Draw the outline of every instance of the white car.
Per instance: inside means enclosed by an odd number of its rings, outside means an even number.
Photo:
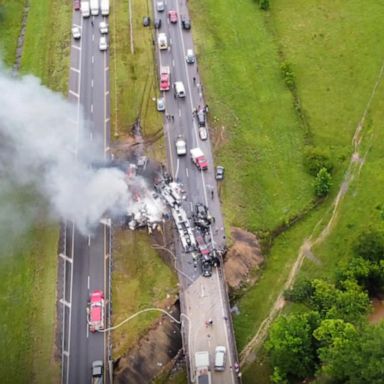
[[[73,38],[77,40],[81,38],[81,31],[79,27],[77,26],[73,26],[72,29],[72,34]]]
[[[223,371],[225,370],[226,360],[226,350],[225,346],[217,346],[215,350],[215,358],[214,367],[215,371]]]
[[[199,127],[199,135],[201,140],[207,140],[208,136],[208,133],[206,127]]]
[[[162,50],[167,49],[168,47],[167,35],[164,33],[159,33],[158,36],[158,41],[159,49]]]
[[[175,143],[176,148],[176,152],[178,156],[182,156],[186,155],[187,152],[186,147],[186,143],[182,136],[178,136]]]
[[[100,51],[104,51],[107,50],[108,47],[107,40],[106,36],[101,36],[99,42],[99,47]]]
[[[159,0],[158,2],[157,0],[156,7],[157,11],[159,12],[163,12],[165,9],[164,1],[163,0]]]
[[[192,49],[187,49],[187,52],[185,58],[187,63],[189,64],[193,64],[195,61],[195,55]]]
[[[157,111],[161,112],[165,111],[165,102],[164,98],[158,98],[157,101]]]
[[[103,21],[99,23],[99,29],[101,34],[107,34],[109,30],[109,28],[108,24],[104,21]]]

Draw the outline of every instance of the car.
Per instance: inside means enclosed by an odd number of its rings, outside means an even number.
[[[205,230],[209,229],[209,225],[214,221],[214,219],[209,212],[207,207],[204,204],[198,203],[195,206],[194,212],[193,216],[195,225],[199,226],[202,231],[207,231]]]
[[[150,18],[149,16],[145,16],[144,18],[143,16],[143,26],[146,27],[150,26]]]
[[[206,122],[205,119],[205,113],[203,108],[199,108],[201,109],[197,110],[196,115],[199,126],[200,127],[205,127]]]
[[[92,380],[92,383],[96,382],[98,383],[99,381],[94,381],[97,379],[98,379],[102,380],[103,374],[103,363],[101,360],[97,360],[92,362],[92,378],[95,379],[93,382]]]
[[[187,52],[185,57],[187,64],[191,64],[195,63],[195,57],[194,53],[192,49],[187,49]]]
[[[175,143],[176,148],[176,152],[178,156],[182,156],[186,155],[187,151],[186,147],[186,143],[183,137],[184,136],[179,135],[176,140]]]
[[[174,24],[177,23],[178,19],[177,12],[174,10],[170,10],[168,13],[168,17],[170,22]]]
[[[160,29],[161,27],[161,19],[157,18],[155,18],[154,23],[154,28],[156,29]]]
[[[201,265],[202,275],[205,277],[211,277],[212,275],[212,264],[210,259],[205,257],[203,257],[201,261]]]
[[[76,11],[81,9],[81,1],[79,0],[74,0],[73,3],[74,10],[76,10]]]
[[[72,34],[73,38],[77,40],[81,38],[81,32],[80,27],[74,25],[72,28]]]
[[[207,127],[199,127],[199,135],[201,140],[207,140],[208,136],[208,132],[206,128]]]
[[[198,248],[199,251],[202,256],[206,256],[208,257],[210,252],[209,251],[208,245],[206,243],[202,234],[199,230],[195,230],[195,237]]]
[[[181,19],[182,27],[185,30],[190,30],[191,28],[191,23],[189,19],[184,16],[183,15]]]
[[[170,74],[166,72],[164,72],[160,74],[160,90],[163,91],[168,91],[170,88]]]
[[[159,33],[158,36],[158,45],[160,50],[166,50],[168,48],[168,44],[167,35],[164,33]]]
[[[102,51],[106,51],[108,48],[107,40],[106,36],[101,36],[99,42],[99,50]]]
[[[104,329],[104,315],[105,317],[104,310],[104,296],[103,292],[99,290],[96,290],[91,293],[89,303],[87,308],[88,318],[88,322],[90,331],[93,332],[99,331]]]
[[[217,165],[216,170],[215,176],[216,180],[223,180],[224,178],[224,172],[225,170],[223,166],[218,166]]]
[[[165,100],[162,96],[161,98],[157,98],[157,111],[161,112],[165,111]]]
[[[217,346],[215,349],[215,354],[214,367],[215,371],[223,371],[225,370],[226,360],[226,350],[225,346]]]
[[[177,82],[174,82],[174,93],[177,97],[182,98],[184,98],[186,94],[183,82],[179,81],[175,81]]]
[[[156,6],[157,11],[159,12],[163,12],[165,10],[165,6],[164,1],[160,0],[161,1],[157,1]]]
[[[101,34],[107,34],[109,30],[109,27],[107,23],[108,22],[102,21],[99,24],[99,30]]]

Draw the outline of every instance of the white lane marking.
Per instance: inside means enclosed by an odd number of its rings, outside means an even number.
[[[69,308],[71,308],[71,304],[63,299],[60,299],[60,303]]]
[[[187,167],[186,170],[186,176],[189,177],[189,172]]]
[[[92,41],[96,40],[95,39],[95,35],[93,33],[92,35]]]
[[[179,158],[177,158],[177,162],[175,175],[175,179],[177,179],[179,168]]]
[[[79,28],[82,28],[82,26],[75,23],[72,25],[75,26]]]
[[[87,287],[89,291],[90,288],[90,277],[88,274],[87,283]]]
[[[172,45],[172,39],[170,37],[170,45]]]
[[[172,62],[172,66],[175,67],[175,60],[173,58]]]
[[[94,56],[92,56],[91,59],[92,65],[94,62]]]
[[[181,117],[181,109],[179,109],[179,117]]]
[[[95,87],[94,86],[94,81],[92,78],[91,83],[91,88]]]
[[[80,73],[80,69],[74,68],[75,67],[70,67],[70,70],[76,72],[76,73]]]
[[[75,49],[81,50],[81,47],[77,45],[72,44],[74,45],[70,46]]]
[[[94,110],[93,105],[93,104],[91,104],[91,113],[93,113],[93,108]]]
[[[108,96],[110,92],[109,91],[109,90],[105,92],[105,96]],[[108,118],[107,120],[109,120]]]
[[[81,96],[77,93],[71,90],[69,90],[69,94],[70,94],[78,98]]]
[[[74,261],[66,255],[65,255],[62,253],[60,253],[59,256],[65,260],[71,263]]]
[[[90,132],[90,140],[93,141],[93,134],[94,133]],[[89,247],[90,245],[90,239],[88,245]]]
[[[88,323],[87,321],[86,328],[86,337],[89,338],[89,328]]]
[[[90,246],[91,242],[91,238],[89,234],[88,239],[88,246]]]

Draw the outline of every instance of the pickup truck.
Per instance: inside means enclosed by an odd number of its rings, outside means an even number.
[[[207,170],[208,168],[208,162],[201,149],[197,147],[190,150],[191,158],[193,162],[197,167],[200,170]]]
[[[167,35],[164,33],[159,33],[158,36],[158,45],[160,50],[164,50],[168,48],[168,46]]]

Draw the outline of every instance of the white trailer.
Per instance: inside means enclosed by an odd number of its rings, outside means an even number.
[[[91,15],[96,16],[99,14],[99,0],[90,0],[90,3]]]
[[[81,4],[81,14],[83,18],[89,17],[90,15],[90,5],[89,1],[82,1]]]
[[[101,13],[103,16],[107,16],[109,15],[109,11],[110,5],[109,0],[101,0]]]
[[[200,384],[211,384],[211,373],[209,370],[209,352],[207,351],[203,351],[199,352],[195,352],[195,363],[196,373],[197,383]]]

